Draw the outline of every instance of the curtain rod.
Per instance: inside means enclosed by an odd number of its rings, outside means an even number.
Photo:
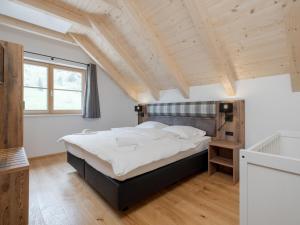
[[[26,53],[30,54],[37,55],[50,58],[52,60],[56,59],[60,60],[74,63],[83,65],[88,66],[90,65],[88,64],[76,61],[66,59],[57,57],[55,57],[43,54],[33,52],[27,51],[23,51]]]

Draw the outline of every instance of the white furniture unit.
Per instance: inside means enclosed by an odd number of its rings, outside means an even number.
[[[300,132],[284,131],[280,131],[248,149],[240,151],[240,225],[300,225]]]

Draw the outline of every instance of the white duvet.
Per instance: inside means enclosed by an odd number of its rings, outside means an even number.
[[[110,163],[115,174],[115,175],[120,176],[124,175],[133,170],[139,167],[150,163],[156,161],[173,156],[182,151],[188,150],[196,147],[196,143],[190,140],[181,139],[177,136],[169,132],[156,129],[144,129],[131,127],[133,128],[116,128],[109,131],[103,131],[88,133],[83,133],[64,136],[59,140],[73,144],[83,149],[105,161]]]

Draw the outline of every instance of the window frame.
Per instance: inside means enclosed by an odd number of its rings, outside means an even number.
[[[24,59],[24,65],[27,64],[46,67],[47,69],[47,102],[47,110],[25,110],[25,106],[24,109],[24,114],[27,115],[35,115],[60,114],[69,114],[78,115],[78,114],[82,115],[83,110],[84,96],[85,90],[86,74],[86,70],[72,67],[55,64],[48,63],[31,60],[26,59],[25,61]],[[81,73],[82,82],[81,101],[82,99],[81,105],[81,109],[79,110],[55,110],[54,107],[54,69],[58,69],[70,71],[73,71]],[[72,90],[64,89],[60,89],[59,90],[66,91],[70,91]],[[23,85],[23,90],[25,87],[25,85]]]

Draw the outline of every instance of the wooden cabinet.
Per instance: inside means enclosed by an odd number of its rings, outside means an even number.
[[[29,187],[29,164],[23,147],[23,46],[3,41],[0,41],[0,112],[0,225],[28,225],[28,209]]]
[[[23,147],[23,47],[20,45],[7,42],[3,41],[0,41],[1,51],[2,64],[3,76],[2,82],[0,82],[0,149],[12,148],[19,147]]]
[[[0,224],[7,225],[28,225],[28,212],[29,180],[29,164],[23,148],[17,148],[13,149],[0,149]]]
[[[242,145],[229,141],[219,140],[215,140],[211,142],[210,141],[209,148],[208,158],[209,162],[208,171],[210,175],[216,172],[217,170],[230,173],[232,174],[234,185],[239,179],[239,153],[241,146]]]

